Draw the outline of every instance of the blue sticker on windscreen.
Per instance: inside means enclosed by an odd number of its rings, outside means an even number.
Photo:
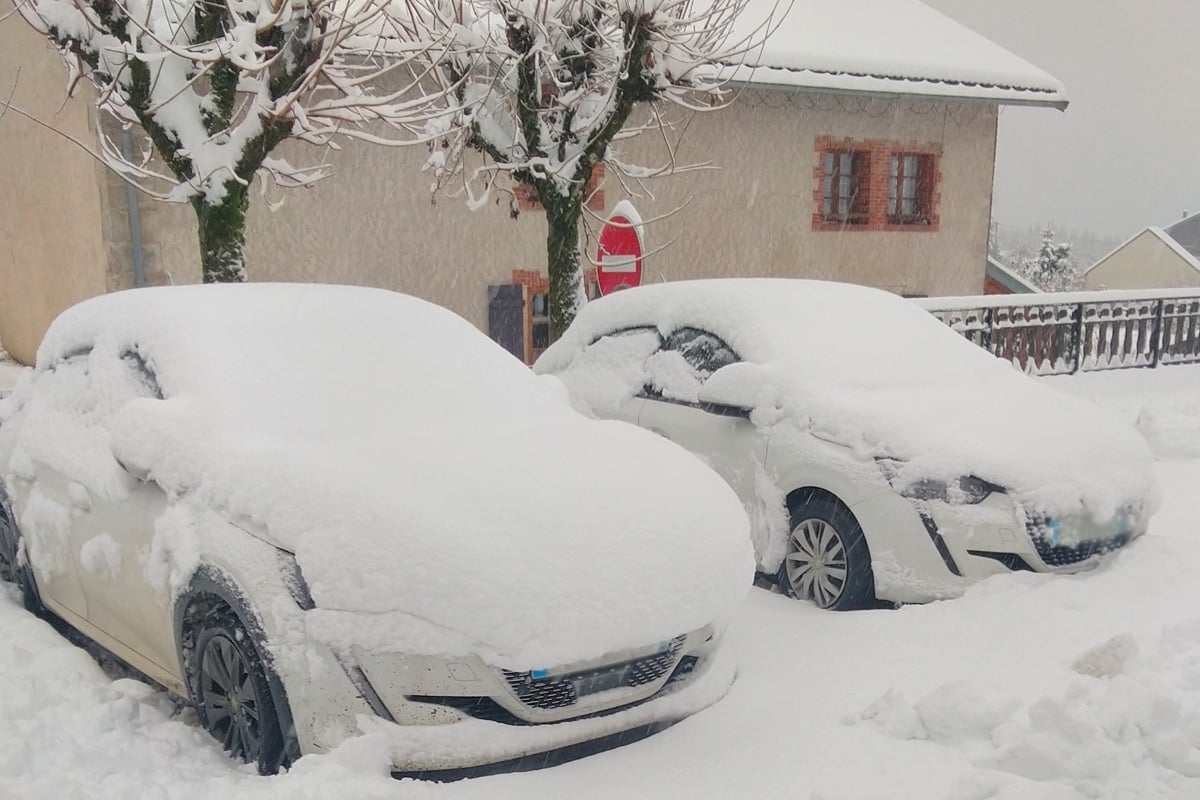
[[[530,675],[532,679],[539,679],[547,677],[549,673],[549,669],[534,669],[536,670],[531,670]]]

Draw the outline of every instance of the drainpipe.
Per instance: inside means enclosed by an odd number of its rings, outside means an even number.
[[[128,179],[125,186],[130,232],[134,279],[134,287],[140,288],[145,286],[144,256],[142,238],[141,224],[136,189]],[[121,138],[121,150],[123,158],[128,162],[132,164],[132,138],[128,127],[122,129]]]

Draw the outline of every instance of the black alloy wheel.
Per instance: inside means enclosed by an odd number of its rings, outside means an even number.
[[[43,617],[45,610],[41,602],[27,557],[22,556],[21,536],[11,516],[11,511],[5,502],[0,508],[0,580],[15,583],[21,591],[23,606],[32,613]]]
[[[192,697],[201,723],[232,757],[240,761],[257,764],[260,772],[270,775],[282,766],[283,740],[266,673],[261,657],[241,623],[231,616],[220,616],[206,622],[197,635],[190,671]]]
[[[15,525],[10,521],[8,510],[0,505],[0,580],[12,582],[17,582],[18,545]]]

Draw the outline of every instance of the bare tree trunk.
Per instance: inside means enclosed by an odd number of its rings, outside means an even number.
[[[219,205],[208,204],[202,196],[191,201],[197,214],[203,283],[242,282],[246,280],[244,260],[246,216],[249,204],[248,187],[236,181],[229,181],[226,185],[227,194]]]
[[[584,299],[583,277],[580,265],[578,226],[582,210],[580,199],[575,197],[571,196],[552,199],[548,202],[543,201],[548,225],[547,249],[548,263],[550,328],[551,341],[556,341],[572,322]]]

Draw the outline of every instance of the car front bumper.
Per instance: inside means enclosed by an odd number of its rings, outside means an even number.
[[[530,767],[511,762],[546,762],[540,756],[585,745],[596,749],[630,741],[674,723],[722,698],[732,682],[735,670],[712,625],[704,627],[659,646],[612,653],[595,660],[534,673],[515,673],[492,667],[474,657],[445,658],[360,650],[338,654],[310,639],[304,660],[276,660],[293,712],[298,749],[303,754],[328,752],[340,746],[386,748],[394,771],[406,775],[460,771],[509,764],[516,770]],[[536,689],[569,687],[580,695],[565,703],[558,694],[530,693],[530,680]],[[646,664],[666,659],[660,672],[648,675]],[[616,685],[603,679],[615,670],[623,678]],[[367,738],[372,744],[351,742]]]
[[[915,501],[891,492],[881,492],[852,508],[864,525],[871,549],[877,598],[896,603],[919,603],[959,596],[973,583],[990,576],[1017,571],[1074,573],[1095,567],[1100,556],[1125,545],[1144,533],[1149,519],[1140,509],[1130,508],[1110,521],[1098,523],[1082,515],[1056,520],[1038,518],[1026,513],[1011,496],[998,491],[977,504],[956,505],[937,500]]]
[[[669,726],[715,703],[726,694],[737,672],[731,655],[720,647],[696,659],[692,668],[684,674],[677,673],[649,699],[618,709],[554,723],[538,724],[509,724],[462,715],[450,724],[400,725],[374,715],[360,715],[357,720],[358,733],[371,742],[367,747],[384,746],[396,773],[407,775],[437,774],[507,764],[522,769],[518,762],[596,741],[611,747],[623,743],[622,733],[632,741],[647,733]],[[546,760],[536,759],[537,766]]]
[[[977,505],[953,505],[942,502],[927,503],[923,513],[925,520],[932,520],[932,535],[940,536],[962,577],[975,578],[1011,571],[1055,572],[1072,573],[1094,568],[1099,557],[1122,547],[1146,531],[1146,518],[1133,508],[1122,511],[1109,520],[1098,522],[1085,513],[1058,518],[1050,518],[1033,514],[1022,508],[1007,495],[996,493]]]

